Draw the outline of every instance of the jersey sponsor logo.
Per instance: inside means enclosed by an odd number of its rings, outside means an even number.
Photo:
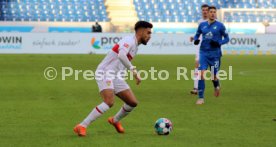
[[[129,48],[129,45],[126,43],[125,42],[123,46],[127,48]]]
[[[213,36],[212,32],[208,32],[205,36],[205,38],[210,39],[214,38],[213,37]]]

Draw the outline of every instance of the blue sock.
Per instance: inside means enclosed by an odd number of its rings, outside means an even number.
[[[215,80],[211,81],[213,82],[214,89],[215,88],[220,86],[219,80]]]
[[[204,80],[199,80],[198,83],[198,98],[204,98],[205,82]]]

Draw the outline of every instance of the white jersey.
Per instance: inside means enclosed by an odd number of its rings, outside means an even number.
[[[194,59],[198,61],[199,60],[199,56],[200,44],[196,46],[196,59]],[[207,21],[208,20],[201,19],[198,21],[198,25],[203,22]],[[199,39],[202,41],[202,34]]]
[[[127,58],[128,56],[129,61],[131,61],[137,53],[138,49],[138,43],[135,35],[131,35],[133,36],[127,36],[123,38],[117,44],[116,43],[112,49],[106,56],[99,65],[98,64],[97,70],[106,71],[113,71],[116,73],[121,70],[125,70],[126,68],[118,57],[119,52],[123,52],[127,53]]]
[[[208,19],[203,20],[205,19],[201,19],[198,21],[198,25],[199,24],[208,20]]]

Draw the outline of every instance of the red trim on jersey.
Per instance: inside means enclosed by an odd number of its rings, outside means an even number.
[[[112,49],[114,52],[118,54],[119,52],[119,46],[120,48],[119,44],[115,44],[113,48]],[[130,62],[133,58],[129,53],[128,53],[127,56]]]
[[[118,54],[119,52],[119,45],[117,44],[116,43],[112,49],[114,52]]]
[[[128,53],[127,56],[130,62],[133,58],[129,53]]]
[[[97,106],[96,109],[99,113],[103,114],[98,108]]]

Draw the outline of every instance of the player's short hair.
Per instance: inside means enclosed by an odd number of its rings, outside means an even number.
[[[138,21],[135,25],[134,30],[135,28],[135,31],[136,33],[138,29],[143,28],[153,28],[153,25],[150,23],[146,21]]]
[[[212,9],[216,10],[218,9],[214,6],[209,6],[208,10],[210,11]]]
[[[209,5],[207,4],[203,4],[201,7],[201,9],[206,8],[210,9],[209,8]]]

